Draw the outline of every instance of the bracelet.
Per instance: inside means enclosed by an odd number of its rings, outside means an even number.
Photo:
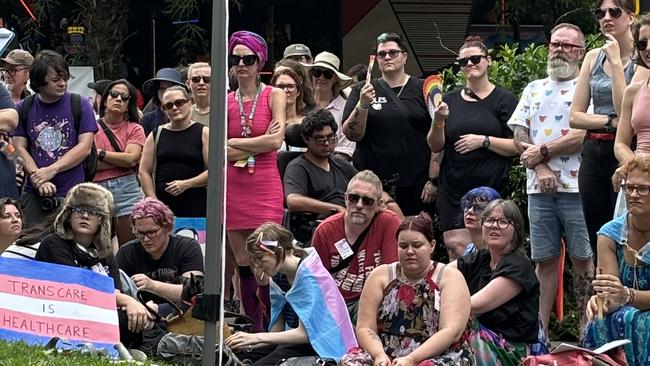
[[[428,182],[432,184],[437,187],[438,185],[438,177],[429,177],[428,180]]]
[[[626,296],[624,301],[621,305],[623,306],[631,304],[633,301],[635,296],[634,291],[634,290],[625,286],[624,285],[624,289],[626,292]]]
[[[444,121],[441,123],[436,123],[434,122],[432,123],[435,128],[443,128],[445,127],[445,123]]]

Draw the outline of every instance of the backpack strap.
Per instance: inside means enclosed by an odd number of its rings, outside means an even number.
[[[19,123],[23,130],[27,137],[28,131],[28,119],[29,111],[33,102],[35,95],[28,95],[23,101],[19,116]]]
[[[75,93],[71,93],[71,106],[74,123],[75,130],[77,133],[78,136],[79,134],[81,118],[81,97],[80,95]]]
[[[100,117],[97,121],[100,126],[107,137],[111,145],[115,152],[122,152],[122,151],[118,143],[114,134],[113,133],[103,121]]]
[[[157,163],[157,149],[160,136],[161,132],[163,128],[163,125],[161,125],[157,127],[155,132],[153,136],[154,141],[153,162],[152,179],[155,187],[156,178],[155,180],[156,175]]]

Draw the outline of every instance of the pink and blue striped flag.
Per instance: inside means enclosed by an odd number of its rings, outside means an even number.
[[[4,258],[0,258],[0,338],[9,341],[22,341],[34,345],[44,345],[55,336],[65,340],[73,347],[79,344],[88,343],[99,349],[105,349],[109,356],[115,357],[117,353],[113,347],[119,340],[119,329],[113,278],[85,269],[35,261]]]

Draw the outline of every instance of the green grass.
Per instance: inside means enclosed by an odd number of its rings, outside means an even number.
[[[44,348],[31,346],[21,342],[15,343],[9,343],[0,340],[0,366],[66,366],[75,365],[94,366],[117,365],[118,363],[107,358],[99,356],[94,357],[86,355],[71,353],[66,354],[54,352],[47,354]],[[139,364],[143,365],[151,365],[168,366],[171,364],[156,361],[149,361]],[[118,364],[129,365],[126,363],[120,363]],[[131,363],[130,365],[135,365],[138,363]]]

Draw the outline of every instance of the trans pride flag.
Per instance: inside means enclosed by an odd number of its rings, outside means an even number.
[[[310,343],[321,358],[332,358],[338,360],[351,348],[358,346],[345,302],[331,275],[323,266],[320,258],[313,248],[307,248],[309,255],[303,259],[298,268],[294,282],[290,290],[286,293],[273,282],[271,282],[270,292],[271,296],[271,314],[270,329],[276,323],[284,305],[288,302],[296,313],[307,331]]]
[[[17,259],[0,258],[0,338],[9,341],[21,341],[35,345],[45,345],[52,337],[59,337],[69,342],[73,347],[80,343],[90,343],[96,348],[106,349],[109,355],[115,357],[118,353],[112,346],[119,342],[119,329],[113,278],[85,269],[42,262]]]

